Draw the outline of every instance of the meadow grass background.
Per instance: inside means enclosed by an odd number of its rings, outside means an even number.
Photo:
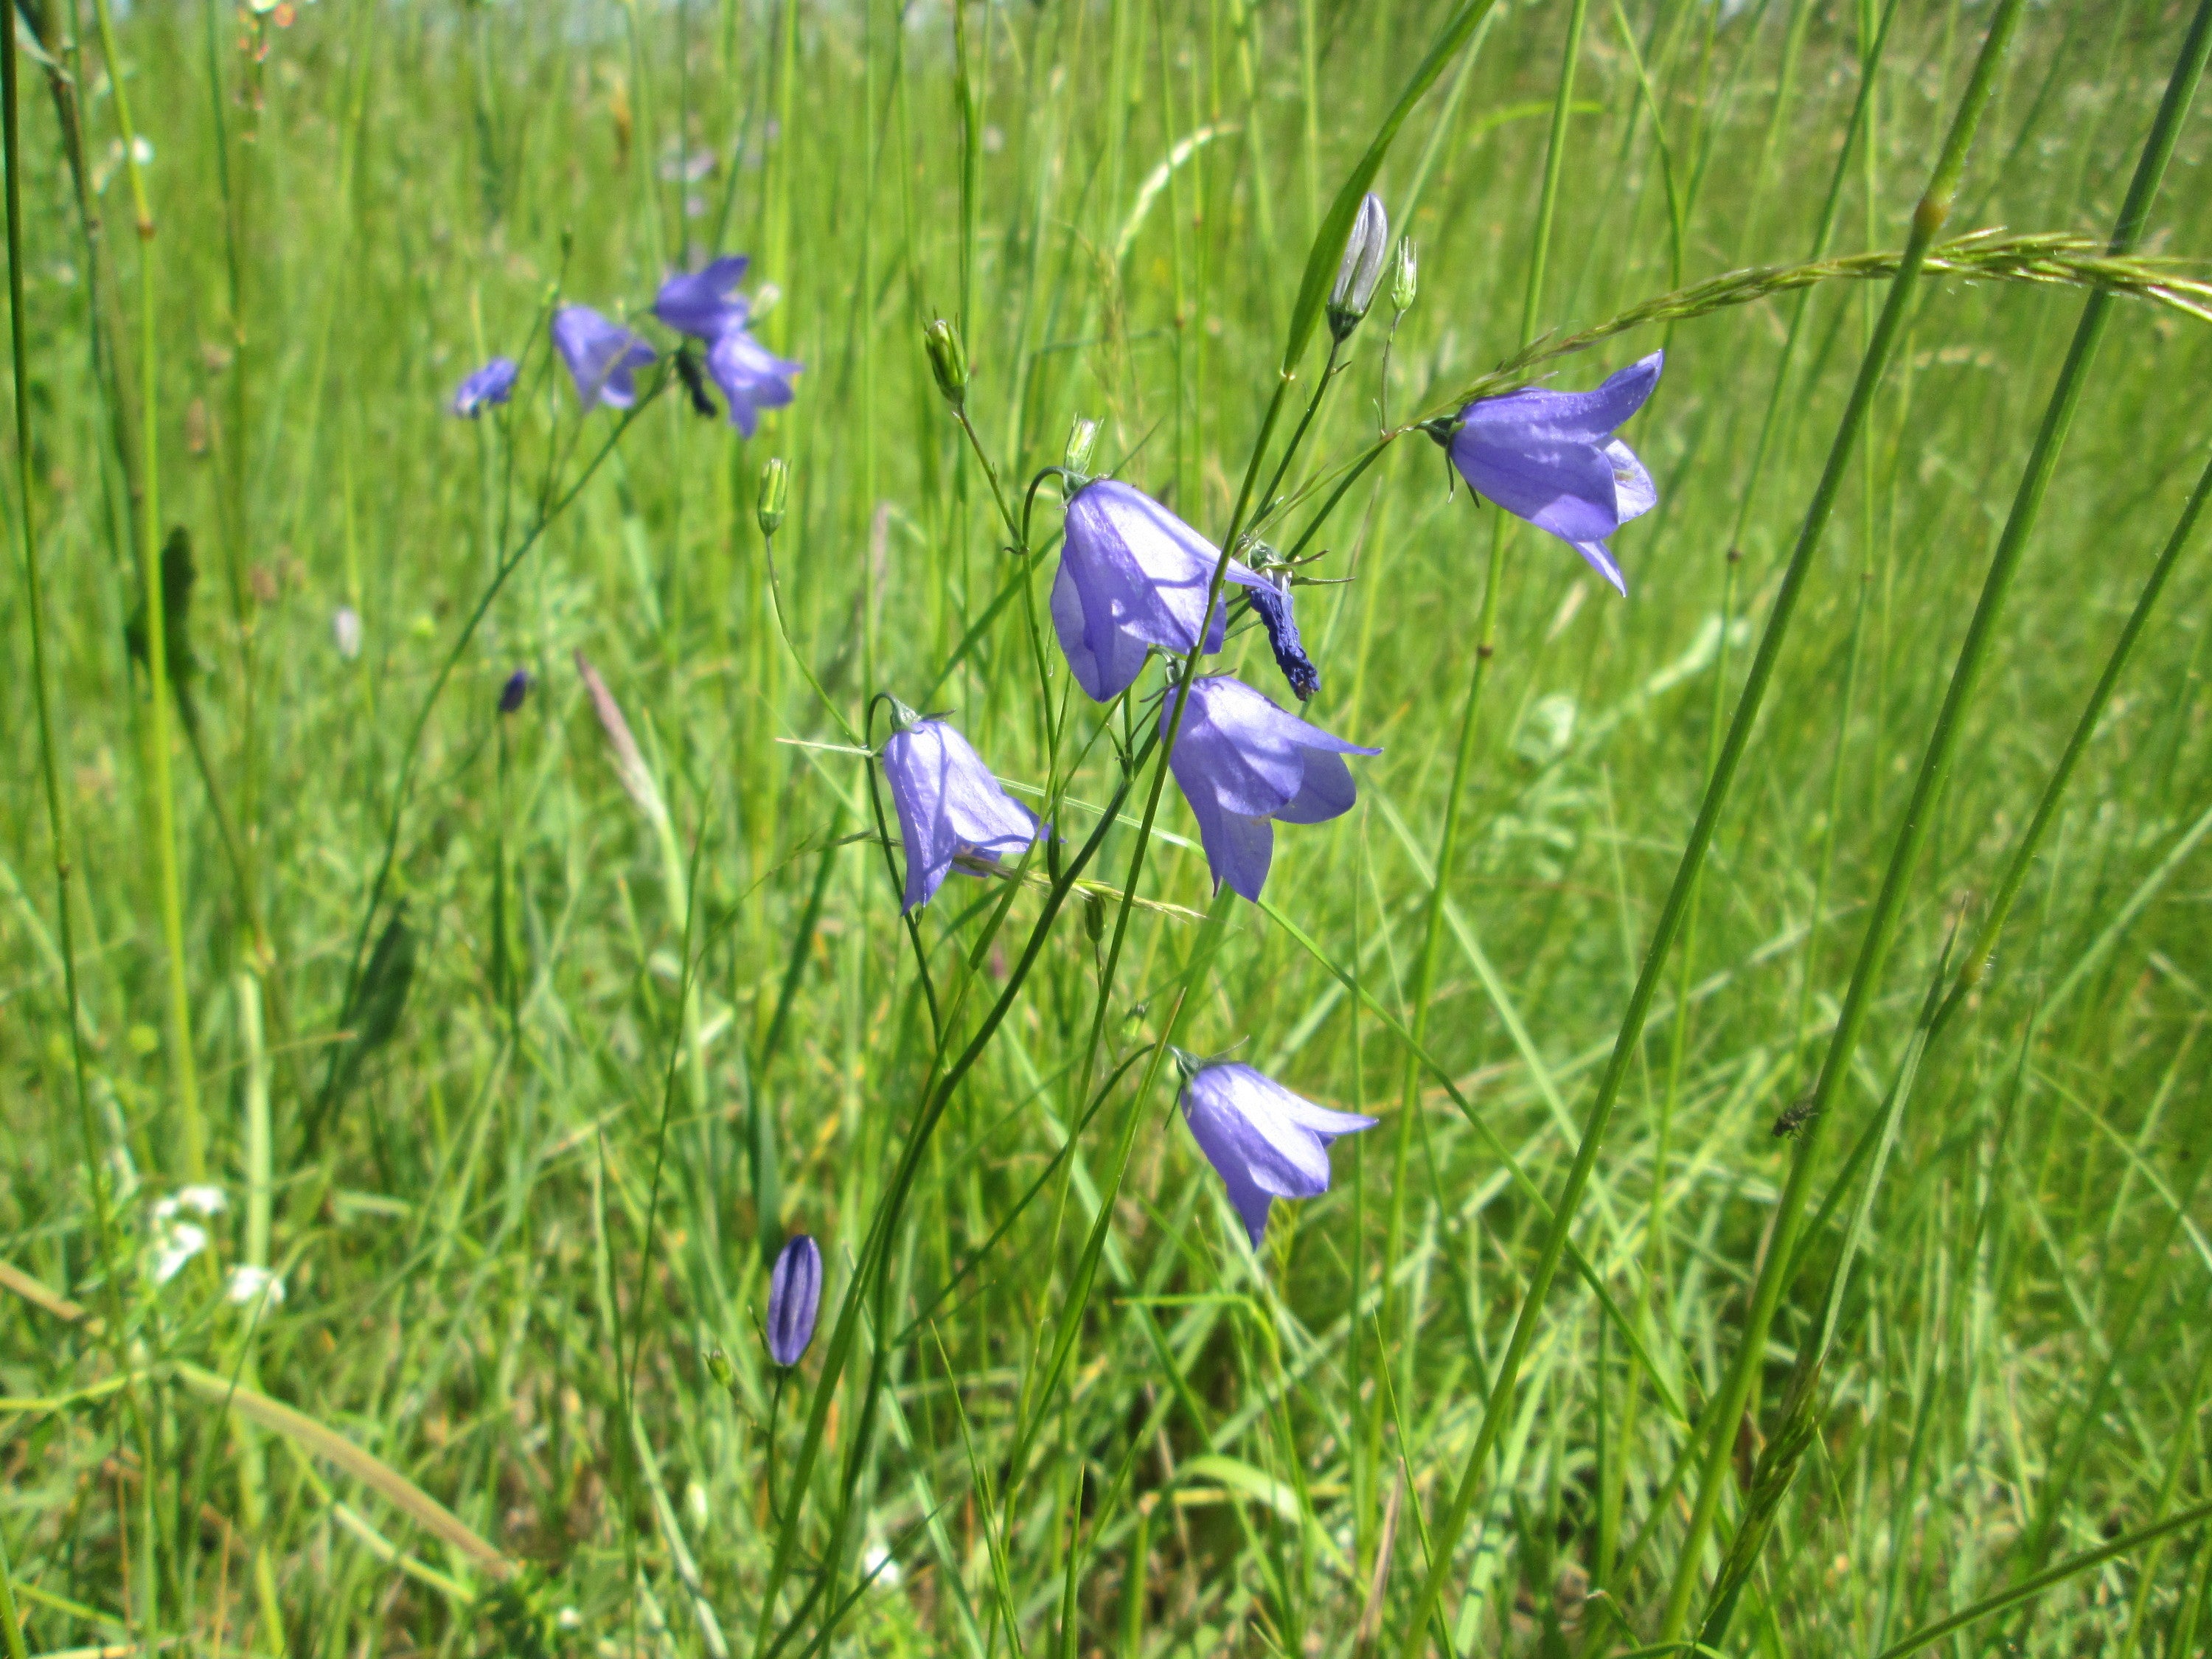
[[[1384,1121],[1336,1147],[1334,1191],[1279,1210],[1262,1250],[1141,1066],[1073,1137],[1100,954],[1079,907],[942,1124],[892,1253],[891,1388],[861,1467],[846,1468],[864,1361],[848,1370],[777,1620],[760,1607],[823,1350],[780,1386],[758,1340],[764,1244],[805,1230],[827,1262],[826,1331],[930,1058],[913,967],[853,756],[777,636],[754,499],[762,462],[788,462],[792,505],[775,545],[793,641],[855,722],[873,691],[955,717],[1003,777],[1041,780],[1037,695],[1013,610],[951,653],[1012,576],[988,489],[932,381],[920,326],[962,324],[975,366],[969,408],[1011,480],[1058,460],[1071,418],[1103,422],[1100,455],[1218,535],[1267,396],[1308,244],[1448,9],[1431,2],[570,6],[322,0],[289,15],[137,3],[100,52],[89,9],[47,0],[24,59],[22,173],[34,546],[44,581],[87,1106],[74,1076],[19,558],[5,607],[0,1527],[30,1651],[1348,1654],[1424,1640],[1414,1607],[1545,1218],[1496,1151],[1554,1194],[1881,298],[1877,283],[1640,331],[1559,368],[1576,388],[1663,344],[1667,370],[1630,434],[1662,504],[1614,542],[1624,601],[1567,549],[1452,489],[1419,436],[1393,446],[1316,544],[1348,586],[1301,590],[1323,688],[1310,717],[1384,751],[1352,816],[1285,830],[1266,896],[1324,957],[1241,902],[1210,921],[1140,908],[1109,1009],[1110,1053],[1153,1042],[1187,984],[1178,1042],[1240,1057],[1318,1100]],[[1961,1020],[1930,1048],[1875,1194],[1828,1367],[1819,1431],[1730,1638],[1730,1651],[1875,1654],[1948,1613],[2207,1499],[2208,572],[2185,553],[2100,725],[1991,968]],[[1771,1130],[1809,1088],[1990,550],[2082,299],[2063,289],[1927,279],[1867,428],[1574,1235],[1657,1371],[1563,1273],[1449,1571],[1441,1627],[1458,1652],[1622,1652],[1656,1640],[1695,1480],[1679,1469],[1722,1380],[1794,1144]],[[1418,108],[1376,183],[1419,243],[1420,295],[1395,331],[1391,418],[1430,413],[1535,331],[1582,326],[1680,282],[1824,251],[1815,244],[1839,179],[1827,252],[1901,244],[1992,6],[1502,5]],[[1867,1040],[1828,1127],[1820,1197],[1890,1086],[1961,915],[1977,919],[2205,458],[2212,325],[2124,301],[2098,359],[1943,793]],[[544,316],[562,297],[639,313],[667,269],[744,250],[765,339],[806,364],[796,401],[745,442],[666,395],[625,432],[497,597],[430,716],[390,881],[364,924],[412,720],[503,551],[540,500],[550,455],[565,481],[614,428],[545,369]],[[2107,231],[2187,23],[2170,1],[2053,0],[2027,10],[1966,176],[1954,229]],[[2196,1653],[2212,1628],[2212,1532],[2201,1521],[1947,1638],[1944,1650]],[[191,1169],[162,925],[148,686],[125,625],[141,605],[143,489],[190,532],[197,750],[173,733],[175,848],[204,1169]],[[1450,925],[1425,1038],[1497,1139],[1481,1134],[1344,983],[1407,1021],[1493,538],[1505,538]],[[1848,1188],[1809,1247],[1768,1352],[1765,1399],[1734,1436],[1746,1479],[1856,1200]],[[154,1204],[197,1176],[223,1187],[210,1249],[165,1285],[148,1273]],[[1372,438],[1387,306],[1362,331],[1310,451],[1341,459]],[[667,805],[668,835],[624,795],[571,654],[581,650],[625,709]],[[2152,223],[2152,251],[2203,256],[2209,132],[2190,120]],[[349,958],[404,898],[412,965],[404,1005],[345,1006]],[[467,369],[495,350],[531,356],[513,409],[474,426],[442,411]],[[952,976],[997,885],[954,882],[921,933]],[[1181,840],[1155,848],[1144,896],[1208,913],[1204,860]],[[135,236],[115,93],[151,145],[143,182],[158,230]],[[236,1305],[223,1275],[241,1262],[277,1271],[282,1304]],[[428,1492],[501,1556],[487,1562],[421,1523]],[[64,155],[57,78],[82,122],[88,227]],[[1263,640],[1239,634],[1221,660],[1281,698]],[[232,1382],[290,1404],[307,1425],[223,1410]],[[1097,1284],[1074,1304],[1099,1206],[1112,1224]],[[516,666],[538,678],[518,715],[493,714]],[[1118,884],[1132,834],[1121,828],[1090,874]],[[336,648],[340,606],[362,623],[358,657]]]

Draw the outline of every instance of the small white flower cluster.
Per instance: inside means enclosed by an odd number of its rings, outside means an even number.
[[[190,1185],[156,1202],[152,1211],[153,1282],[166,1285],[210,1243],[205,1228],[185,1218],[188,1213],[204,1220],[211,1219],[227,1208],[227,1199],[222,1189],[210,1184]]]
[[[240,1265],[233,1268],[227,1280],[226,1298],[234,1304],[249,1304],[263,1299],[270,1306],[280,1305],[285,1299],[285,1287],[283,1279],[264,1267]]]
[[[152,1281],[157,1285],[167,1285],[210,1244],[210,1233],[203,1223],[211,1221],[228,1209],[228,1197],[218,1186],[195,1183],[156,1201],[151,1208],[149,1237]],[[262,1303],[270,1306],[282,1304],[287,1295],[283,1280],[265,1266],[234,1266],[226,1278],[225,1296],[231,1304],[243,1305]]]

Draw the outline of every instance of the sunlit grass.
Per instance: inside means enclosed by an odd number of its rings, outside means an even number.
[[[21,60],[27,469],[51,714],[33,696],[30,604],[12,579],[1,706],[15,735],[1,847],[0,1528],[30,1653],[182,1638],[210,1652],[1617,1653],[1695,1632],[1854,1239],[1804,1458],[1776,1508],[1725,1651],[1877,1653],[2014,1584],[1951,1649],[2197,1652],[2212,1623],[2203,1169],[2211,799],[2203,693],[2209,324],[2154,298],[2122,295],[1906,866],[1864,1034],[1812,1120],[1819,1077],[1969,619],[2194,6],[2027,9],[1967,162],[1946,235],[2090,239],[2042,284],[1950,270],[1906,289],[1887,369],[1470,1489],[1435,1620],[1421,1595],[1669,886],[1870,339],[1895,261],[1729,307],[1672,309],[1576,355],[1530,364],[1550,385],[1589,386],[1663,345],[1658,394],[1630,429],[1661,504],[1613,541],[1632,596],[1616,597],[1564,545],[1452,488],[1419,433],[1394,440],[1309,546],[1299,617],[1323,679],[1308,715],[1384,752],[1356,763],[1358,808],[1333,823],[1281,829],[1264,908],[1212,893],[1196,827],[1170,787],[1101,995],[1150,781],[1138,775],[972,1071],[941,1088],[1051,900],[1041,854],[1027,881],[955,878],[909,937],[849,731],[878,691],[944,711],[1075,854],[1122,779],[1102,716],[1034,647],[1060,520],[1037,491],[1030,587],[978,453],[1018,514],[1079,416],[1101,422],[1096,459],[1218,537],[1235,519],[1310,245],[1347,174],[1455,7],[374,7],[340,0],[261,16],[139,6],[113,18],[155,228],[136,235],[131,173],[94,19],[52,6]],[[1500,9],[1402,128],[1375,183],[1419,250],[1419,296],[1395,329],[1379,306],[1259,533],[1286,548],[1340,477],[1398,423],[1436,413],[1531,343],[1744,268],[1905,247],[1996,4]],[[556,297],[641,322],[674,266],[734,250],[799,399],[744,442],[678,389],[582,420],[542,331]],[[1233,1050],[1324,1105],[1381,1117],[1337,1147],[1327,1196],[1278,1207],[1263,1247],[1191,1143],[1156,1044]],[[1740,1427],[1704,1421],[1741,1345],[1798,1147],[1811,1223]],[[182,526],[198,567],[173,665],[167,789],[150,763],[143,554]],[[821,1334],[787,1379],[760,1341],[768,1260],[787,1231],[821,1241]],[[2181,125],[2142,252],[2203,276],[2204,115]],[[2087,736],[1985,973],[1961,982],[1963,955],[2088,707]],[[155,1204],[195,1176],[187,1087],[225,1208],[157,1285]],[[494,351],[524,362],[514,404],[475,424],[444,411],[459,379]],[[972,367],[963,433],[922,346],[925,321],[957,324]],[[2168,580],[2106,702],[2091,700],[2161,552]],[[1240,627],[1218,662],[1286,702],[1263,636]],[[789,507],[772,540],[756,514],[763,463],[789,465]],[[612,749],[575,654],[620,706],[634,761]],[[42,778],[49,740],[69,870],[69,928]],[[164,938],[161,853],[173,804],[178,929]],[[817,1385],[842,1310],[852,1355],[834,1395]],[[1710,1455],[1712,1531],[1684,1555]],[[536,678],[518,714],[494,713],[518,666]],[[867,1255],[888,1193],[907,1194],[884,1249]],[[898,1187],[917,1112],[944,1111]]]

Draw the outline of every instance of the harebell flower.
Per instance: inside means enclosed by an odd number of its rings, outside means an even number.
[[[894,702],[892,734],[883,744],[880,757],[899,819],[907,865],[902,909],[907,914],[931,901],[952,868],[955,856],[963,853],[994,860],[1005,854],[1018,854],[1033,842],[1040,830],[1036,816],[1008,796],[964,736],[941,720],[924,719]]]
[[[1313,1198],[1328,1190],[1331,1172],[1327,1149],[1333,1139],[1375,1127],[1378,1119],[1316,1106],[1249,1065],[1224,1060],[1203,1061],[1178,1049],[1174,1055],[1185,1080],[1181,1101],[1194,1139],[1222,1178],[1255,1249],[1261,1243],[1273,1200]]]
[[[1356,789],[1343,755],[1376,755],[1382,750],[1351,744],[1280,709],[1266,696],[1229,675],[1199,678],[1189,687],[1190,703],[1169,759],[1175,778],[1196,817],[1217,890],[1222,883],[1256,903],[1272,862],[1273,822],[1307,824],[1326,822],[1347,811],[1356,802]],[[1172,728],[1180,693],[1171,693],[1163,708],[1160,730],[1164,739]]]
[[[1567,393],[1532,387],[1470,404],[1455,421],[1443,421],[1431,428],[1470,487],[1508,511],[1568,542],[1617,590],[1626,594],[1627,586],[1604,540],[1624,523],[1650,510],[1658,499],[1650,477],[1637,456],[1613,434],[1642,407],[1659,381],[1664,353],[1657,351],[1613,374],[1594,392]]]
[[[1085,485],[1066,503],[1065,542],[1051,597],[1052,617],[1060,644],[1079,684],[1095,702],[1107,702],[1127,688],[1142,671],[1148,647],[1187,653],[1196,641],[1221,553],[1202,535],[1164,507],[1124,483],[1104,477]],[[1225,605],[1215,604],[1205,648],[1218,652],[1225,635]],[[1226,580],[1249,588],[1261,579],[1232,560]]]
[[[590,307],[574,304],[556,311],[551,324],[552,337],[573,379],[580,402],[586,411],[601,404],[617,409],[629,409],[635,401],[635,370],[655,362],[654,349],[633,331],[616,324]]]
[[[452,413],[462,417],[476,419],[484,408],[507,404],[519,377],[519,364],[512,358],[498,356],[465,378],[448,404]]]

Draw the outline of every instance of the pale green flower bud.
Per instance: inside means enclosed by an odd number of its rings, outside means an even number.
[[[757,507],[758,523],[764,538],[772,538],[780,527],[786,514],[788,492],[788,474],[786,464],[781,458],[772,458],[764,464],[761,475]]]
[[[1098,432],[1098,422],[1078,415],[1071,428],[1064,452],[1062,465],[1070,471],[1086,474]]]
[[[1402,313],[1413,307],[1417,294],[1418,259],[1416,245],[1410,237],[1402,237],[1397,245],[1391,294],[1391,301],[1395,311]]]
[[[942,395],[955,410],[963,410],[969,373],[967,356],[958,331],[950,320],[939,317],[926,325],[923,332],[933,372]]]

